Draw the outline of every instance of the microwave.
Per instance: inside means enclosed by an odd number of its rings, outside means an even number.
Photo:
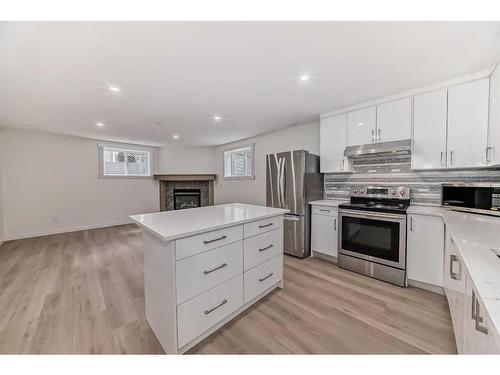
[[[481,184],[442,184],[442,206],[451,208],[457,210],[500,215],[500,185],[480,183]]]

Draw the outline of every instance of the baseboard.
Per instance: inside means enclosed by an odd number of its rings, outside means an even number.
[[[85,230],[96,229],[115,226],[123,225],[132,223],[131,219],[126,221],[123,221],[106,223],[95,225],[80,226],[65,228],[50,230],[20,234],[15,235],[11,236],[5,236],[4,241],[8,241],[28,238],[59,234],[67,233]]]
[[[445,295],[444,289],[442,287],[430,284],[423,282],[408,279],[407,281],[407,285],[412,286],[425,290],[438,294],[443,295]]]
[[[325,254],[320,253],[318,252],[312,251],[311,253],[311,257],[312,257],[328,261],[333,263],[337,263],[337,257],[332,256]]]

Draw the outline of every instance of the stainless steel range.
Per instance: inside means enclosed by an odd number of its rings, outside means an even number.
[[[406,242],[407,220],[406,211],[410,204],[410,187],[378,186],[362,186],[351,189],[350,203],[339,205],[339,243],[338,266],[401,286],[406,286]]]

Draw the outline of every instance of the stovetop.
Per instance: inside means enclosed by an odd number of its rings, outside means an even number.
[[[384,212],[401,214],[405,214],[409,206],[409,201],[408,203],[399,201],[397,202],[367,201],[365,202],[359,202],[340,204],[338,208],[343,208],[347,209],[356,210],[370,211],[377,212]]]
[[[408,187],[400,186],[379,186],[375,187],[371,186],[352,187],[350,197],[350,203],[340,204],[339,208],[368,211],[393,213],[400,214],[406,214],[406,211],[410,204],[410,191]]]

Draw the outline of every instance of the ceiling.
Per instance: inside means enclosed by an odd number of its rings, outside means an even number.
[[[217,145],[282,128],[290,124],[317,121],[320,113],[489,68],[499,54],[500,22],[132,22],[2,22],[0,26],[0,126],[35,130],[102,139],[157,145],[174,142],[193,145]],[[120,93],[109,91],[110,84],[119,87]],[[309,74],[310,79],[303,82],[298,78]],[[213,121],[215,115],[222,116],[222,121]],[[95,122],[102,122],[105,126],[97,127]]]

